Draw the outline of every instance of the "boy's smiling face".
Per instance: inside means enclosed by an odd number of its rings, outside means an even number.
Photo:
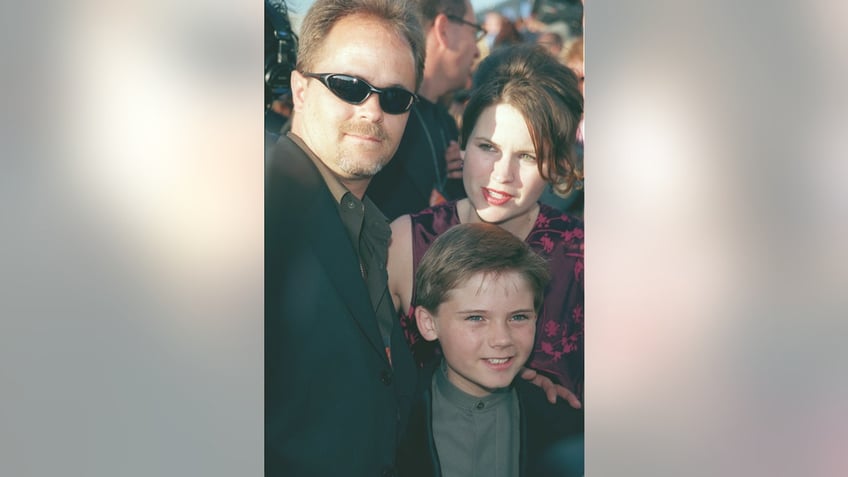
[[[523,276],[515,271],[499,274],[477,273],[452,290],[445,301],[433,313],[419,306],[415,311],[418,326],[424,338],[431,341],[436,339],[440,341],[446,364],[448,380],[466,393],[481,397],[508,386],[532,353],[535,334],[536,316],[533,291]]]

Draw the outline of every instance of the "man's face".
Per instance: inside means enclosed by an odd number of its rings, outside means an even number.
[[[465,87],[470,81],[473,66],[480,53],[477,46],[476,37],[477,30],[469,25],[456,22],[449,22],[448,41],[451,54],[445,56],[448,64],[447,70],[451,80],[451,91]],[[476,23],[473,7],[466,1],[464,20],[471,23]]]
[[[292,129],[342,181],[368,181],[391,159],[399,144],[409,113],[389,114],[381,109],[378,94],[372,93],[363,103],[356,105],[345,102],[324,86],[319,79],[306,77],[298,72],[292,72],[292,84],[295,113]],[[371,17],[355,15],[340,19],[329,33],[319,53],[319,58],[309,73],[338,73],[359,77],[377,88],[398,87],[414,92],[416,73],[414,57],[408,42],[389,29],[383,22]]]

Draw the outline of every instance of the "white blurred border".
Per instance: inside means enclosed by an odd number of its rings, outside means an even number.
[[[845,115],[846,7],[838,2],[637,2],[590,0],[586,4],[587,441],[587,475],[806,475],[848,475],[845,349],[848,272]],[[260,2],[90,2],[75,4],[20,4],[4,14],[5,107],[2,113],[4,166],[0,194],[4,219],[0,300],[0,475],[262,475],[262,392],[262,23]]]

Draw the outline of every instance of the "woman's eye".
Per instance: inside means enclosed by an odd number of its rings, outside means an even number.
[[[536,161],[536,157],[530,154],[528,154],[524,153],[526,154],[521,154],[520,159],[524,161],[533,162],[534,162]]]
[[[478,148],[483,151],[490,152],[492,152],[496,150],[494,146],[488,143],[478,143]]]
[[[511,319],[514,321],[525,321],[530,319],[527,315],[521,314],[515,314],[517,315],[513,315]]]
[[[483,320],[482,316],[477,315],[474,315],[466,317],[466,321],[477,322],[481,321]]]

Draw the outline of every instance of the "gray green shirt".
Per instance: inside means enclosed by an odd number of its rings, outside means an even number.
[[[510,388],[482,397],[475,397],[460,390],[447,379],[443,363],[434,374],[432,383],[433,433],[443,477],[513,477],[519,474],[520,415],[518,400],[514,389]]]

